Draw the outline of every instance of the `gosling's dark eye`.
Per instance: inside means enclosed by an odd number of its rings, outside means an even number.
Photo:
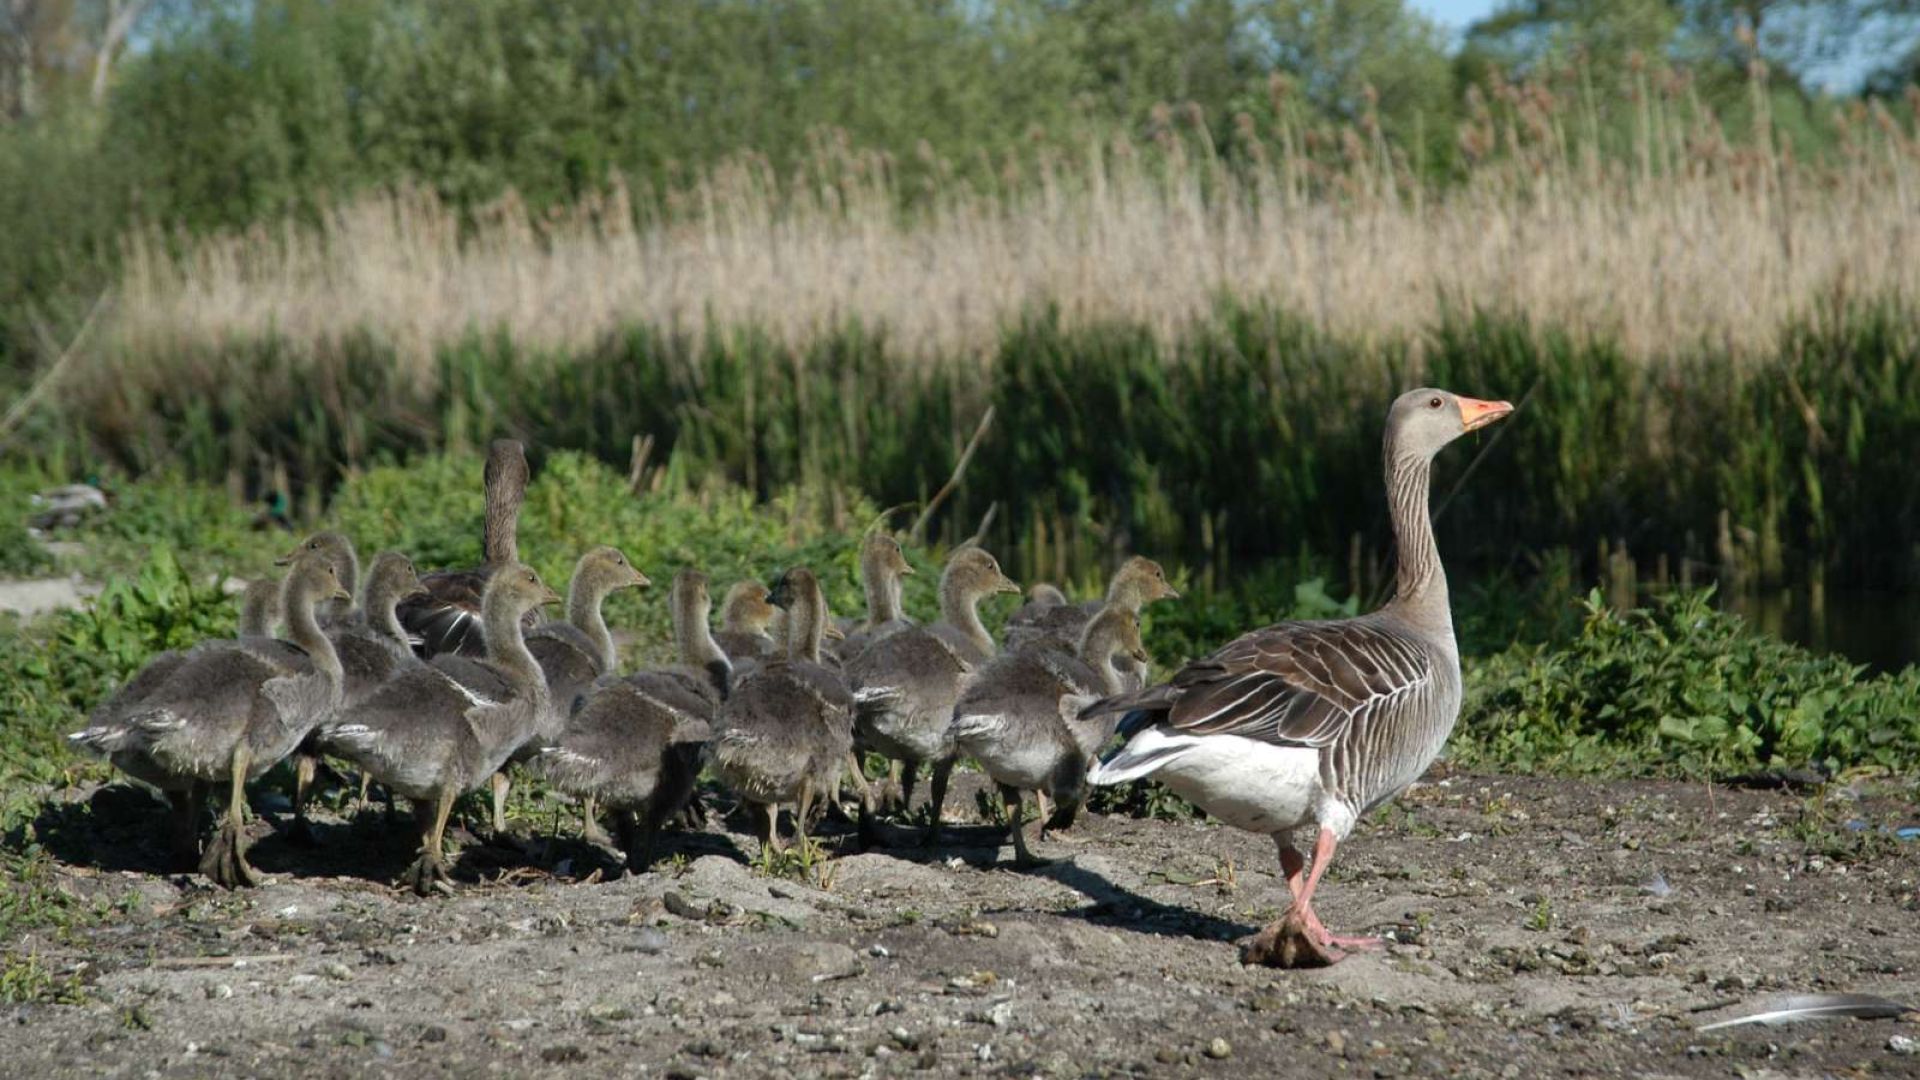
[[[1437,397],[1430,398],[1429,405],[1430,408],[1437,409],[1441,407],[1443,403],[1441,398]]]

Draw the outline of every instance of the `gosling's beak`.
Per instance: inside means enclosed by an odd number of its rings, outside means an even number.
[[[288,566],[294,561],[300,549],[296,548],[279,557],[274,560],[273,565],[278,566]]]
[[[1515,406],[1505,401],[1487,401],[1465,397],[1457,397],[1464,431],[1473,431],[1493,423],[1513,412]]]
[[[351,593],[343,587],[337,587],[329,599],[341,601],[351,602],[353,598]]]
[[[1181,594],[1169,584],[1164,584],[1161,599],[1181,599]]]
[[[420,597],[429,596],[430,592],[424,584],[416,582],[412,587],[407,590],[404,596],[409,597],[422,596]]]
[[[1023,590],[1018,584],[1003,574],[996,585],[996,593],[1004,593],[1021,594]]]
[[[825,628],[824,635],[826,639],[833,640],[842,641],[846,640],[846,634],[836,626],[830,624]]]
[[[1132,650],[1131,654],[1132,658],[1141,664],[1146,665],[1150,663],[1150,656],[1144,648]]]
[[[642,588],[648,588],[653,584],[646,574],[634,567],[633,572],[633,576],[630,584],[635,587]]]
[[[910,564],[903,562],[899,570],[900,576],[917,576],[917,570]]]
[[[550,587],[543,585],[540,600],[541,605],[554,604],[558,604],[562,602],[561,596]]]

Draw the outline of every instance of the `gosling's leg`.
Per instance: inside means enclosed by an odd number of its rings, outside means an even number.
[[[582,837],[586,842],[597,845],[610,845],[613,840],[599,822],[598,801],[595,796],[589,795],[583,798],[582,815],[583,819],[582,830]]]
[[[1033,855],[1027,847],[1025,834],[1024,810],[1019,789],[1002,783],[999,787],[1008,819],[1008,825],[1015,852],[1015,866],[1021,868],[1030,868],[1048,865],[1051,861]]]
[[[760,829],[762,857],[767,858],[779,850],[777,839],[778,804],[750,803],[753,814],[758,817]]]
[[[200,863],[201,872],[216,883],[227,888],[250,887],[259,884],[259,875],[245,860],[244,814],[245,810],[245,784],[250,763],[249,750],[243,741],[234,751],[230,765],[230,794],[226,817]]]
[[[293,819],[287,834],[290,842],[304,846],[312,846],[317,843],[306,813],[319,763],[317,758],[310,754],[296,753],[294,760],[295,784],[293,807]]]
[[[444,853],[444,831],[458,792],[449,786],[438,791],[431,816],[426,813],[426,806],[416,803],[414,816],[421,825],[421,848],[418,858],[403,874],[400,884],[410,887],[419,895],[427,896],[437,889],[451,892],[451,875]]]
[[[934,846],[939,843],[942,824],[942,815],[950,778],[955,762],[954,757],[950,756],[934,764],[930,780],[929,801],[929,823],[922,840],[924,846]]]
[[[899,764],[900,778],[900,799],[899,810],[904,815],[910,813],[912,792],[917,784],[919,763],[911,760]]]
[[[492,826],[497,837],[504,837],[507,832],[506,807],[511,781],[504,771],[494,773],[490,781],[492,801]]]
[[[195,868],[200,854],[199,835],[200,817],[206,794],[204,782],[192,781],[186,789],[170,793],[169,848],[171,857],[175,865],[182,868]]]

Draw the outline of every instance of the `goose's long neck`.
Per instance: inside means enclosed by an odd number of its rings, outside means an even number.
[[[867,608],[869,629],[903,618],[901,579],[895,572],[877,562],[863,568],[862,579]]]
[[[940,593],[940,607],[943,620],[964,633],[987,654],[996,652],[994,643],[980,619],[978,612],[980,596],[966,589],[949,576],[942,581]]]
[[[1450,641],[1452,632],[1448,587],[1432,529],[1429,504],[1432,460],[1421,454],[1395,454],[1389,444],[1386,477],[1390,515],[1395,535],[1397,572],[1396,594],[1391,604],[1401,616],[1422,629],[1444,634]]]
[[[547,690],[544,674],[525,645],[520,614],[509,605],[497,602],[488,605],[483,613],[488,662],[506,673],[520,691],[544,700]]]
[[[802,590],[795,599],[789,615],[789,656],[791,660],[818,664],[820,660],[820,645],[825,632],[826,612],[817,588]]]
[[[1097,615],[1085,628],[1078,646],[1078,654],[1082,661],[1094,669],[1102,679],[1105,693],[1111,695],[1121,693],[1124,689],[1119,672],[1113,662],[1116,657],[1123,654],[1120,625],[1114,620]]]
[[[327,680],[332,694],[337,697],[341,691],[343,675],[340,663],[332,642],[320,628],[315,613],[316,601],[312,596],[298,594],[290,586],[283,598],[289,635],[287,639],[307,653],[315,667]]]
[[[483,558],[488,567],[498,567],[519,563],[517,543],[517,521],[524,494],[503,481],[498,490],[490,489],[487,493],[483,539]]]
[[[279,593],[279,583],[263,579],[249,584],[243,595],[243,603],[238,625],[238,634],[242,637],[272,637],[273,624],[278,621]]]
[[[396,643],[403,649],[410,649],[408,635],[397,617],[396,608],[400,598],[398,589],[390,587],[371,591],[365,601],[364,616],[370,629],[389,643]]]
[[[568,606],[568,621],[585,635],[593,644],[601,660],[602,671],[612,671],[615,663],[614,643],[602,611],[605,592],[582,580],[582,575],[576,573],[569,587]]]
[[[714,640],[705,610],[691,600],[676,600],[672,614],[676,642],[682,663],[690,667],[709,669],[715,663],[728,664],[727,657]]]

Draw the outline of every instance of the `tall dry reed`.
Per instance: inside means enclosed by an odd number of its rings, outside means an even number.
[[[1920,159],[1915,138],[1880,110],[1840,117],[1843,151],[1832,160],[1799,163],[1773,140],[1758,92],[1756,132],[1736,145],[1683,90],[1643,81],[1644,101],[1627,135],[1610,140],[1591,110],[1558,103],[1546,87],[1500,87],[1458,132],[1467,167],[1452,184],[1422,182],[1368,124],[1329,137],[1291,122],[1256,138],[1246,117],[1231,161],[1183,114],[1169,112],[1147,140],[1090,147],[1074,158],[1036,153],[985,187],[934,164],[922,185],[900,182],[885,159],[837,148],[790,177],[747,155],[671,191],[633,195],[621,184],[572,206],[535,213],[510,195],[466,218],[422,188],[364,195],[324,211],[317,224],[261,226],[240,234],[185,239],[150,230],[131,237],[106,353],[124,356],[191,354],[196,346],[276,335],[295,347],[363,333],[390,344],[425,378],[434,350],[476,330],[504,330],[521,347],[576,349],[622,327],[645,323],[698,335],[715,326],[751,325],[793,346],[851,322],[885,333],[894,351],[924,358],[982,355],[1022,313],[1053,305],[1066,328],[1119,320],[1175,337],[1224,297],[1281,308],[1344,338],[1411,337],[1433,329],[1447,309],[1482,309],[1584,338],[1605,337],[1642,359],[1706,343],[1738,353],[1772,350],[1783,327],[1835,296],[1920,297]]]

